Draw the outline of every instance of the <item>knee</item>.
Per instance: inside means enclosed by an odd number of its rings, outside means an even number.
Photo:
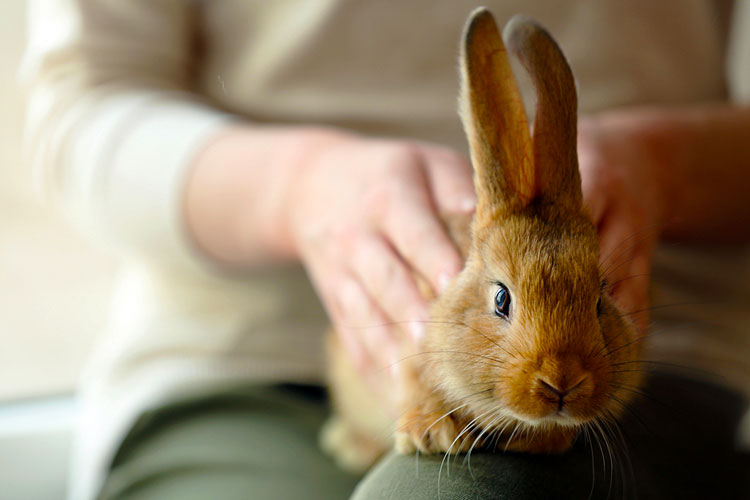
[[[382,500],[395,498],[457,500],[471,498],[481,500],[514,499],[587,498],[592,492],[591,464],[584,455],[549,456],[534,456],[514,454],[488,453],[474,453],[469,462],[464,455],[446,457],[442,455],[428,456],[403,456],[392,454],[384,459],[360,482],[351,500]]]

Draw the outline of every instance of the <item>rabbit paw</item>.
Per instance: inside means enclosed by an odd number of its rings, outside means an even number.
[[[371,438],[355,430],[339,416],[332,416],[324,425],[320,434],[320,447],[331,456],[342,469],[356,473],[363,473],[369,469],[385,451],[382,444]]]
[[[466,429],[466,425],[459,421],[451,415],[447,415],[435,412],[423,412],[419,410],[411,410],[406,413],[399,422],[399,430],[396,434],[395,445],[397,453],[408,454],[418,451],[425,454],[445,452],[455,454],[467,451],[475,441],[474,433]]]

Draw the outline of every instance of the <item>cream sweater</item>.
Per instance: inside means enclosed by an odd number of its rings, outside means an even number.
[[[75,222],[125,254],[128,263],[114,297],[110,324],[82,381],[82,415],[73,480],[72,499],[93,497],[120,439],[141,411],[180,395],[233,381],[319,381],[322,369],[320,338],[327,321],[301,268],[259,269],[240,277],[222,275],[201,259],[186,237],[180,210],[183,182],[196,152],[234,119],[257,124],[328,124],[367,134],[422,138],[466,150],[455,108],[457,89],[456,56],[461,26],[476,1],[254,0],[209,1],[169,0],[31,0],[30,37],[23,72],[30,85],[27,150],[43,185]],[[582,114],[617,106],[688,103],[721,99],[750,100],[750,7],[739,3],[731,18],[713,2],[672,0],[561,2],[488,0],[500,23],[521,11],[544,23],[561,44],[577,77]],[[662,309],[654,315],[654,357],[721,373],[726,383],[750,393],[750,263],[746,249],[674,248],[660,252],[655,271],[655,304],[710,301],[713,305]]]

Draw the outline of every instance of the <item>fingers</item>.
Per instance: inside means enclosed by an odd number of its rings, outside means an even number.
[[[651,170],[643,168],[644,160],[636,144],[629,142],[622,129],[610,127],[613,122],[594,117],[582,117],[579,122],[578,133],[578,154],[584,203],[590,208],[593,220],[599,232],[600,252],[600,264],[609,284],[608,290],[621,310],[635,322],[641,334],[645,333],[649,319],[649,299],[648,292],[652,254],[658,235],[658,226],[654,214],[658,212],[654,203],[655,199],[649,194],[653,178],[643,173]]]
[[[598,226],[603,217],[606,206],[608,191],[601,178],[601,172],[596,169],[596,162],[599,161],[594,152],[585,147],[579,147],[578,155],[583,199],[585,205],[590,209],[593,222]]]
[[[473,212],[476,206],[476,196],[474,188],[472,167],[467,158],[451,149],[431,145],[421,150],[428,168],[427,173],[431,191],[438,213],[464,213],[469,214]]]
[[[603,215],[599,232],[601,255],[601,265],[609,285],[608,291],[618,305],[635,323],[641,333],[645,333],[649,318],[648,286],[650,277],[650,269],[653,237],[646,228],[637,229],[631,213],[624,208],[619,210],[615,207]]]
[[[623,271],[627,268],[625,264],[632,256],[638,235],[636,231],[623,216],[616,207],[612,208],[603,214],[600,220],[598,231],[600,251],[600,264],[608,281],[612,283],[621,278]]]
[[[345,349],[349,352],[356,367],[363,375],[372,376],[376,370],[386,369],[399,359],[398,343],[387,320],[356,278],[345,273],[328,280],[328,285],[321,290],[322,299]]]
[[[606,155],[600,133],[595,120],[583,117],[579,120],[578,141],[578,150],[577,150],[583,198],[584,204],[590,209],[593,222],[598,226],[604,215],[608,202],[613,196],[613,189],[618,189],[617,183],[620,179],[614,176],[616,169],[611,168],[611,162],[618,159]]]
[[[633,258],[629,267],[629,277],[617,284],[613,292],[619,303],[626,312],[635,323],[640,333],[643,334],[646,332],[650,317],[648,286],[649,281],[651,260],[649,255],[643,252],[639,252]]]
[[[613,202],[603,215],[599,225],[600,263],[610,284],[633,275],[630,272],[631,262],[634,258],[643,254],[647,256],[649,261],[655,244],[656,233],[654,228],[645,224],[643,216],[639,214],[639,209],[631,204],[617,203]]]
[[[381,210],[379,224],[383,232],[391,241],[404,260],[427,280],[436,291],[442,291],[446,283],[462,269],[463,261],[453,242],[449,237],[436,212],[428,190],[428,182],[424,168],[413,168],[409,172],[412,177],[409,182],[402,182],[393,187],[394,192],[389,201]]]
[[[310,167],[305,187],[295,199],[294,235],[302,258],[345,348],[363,375],[370,376],[404,356],[404,333],[409,332],[414,343],[418,345],[428,316],[426,303],[417,286],[415,275],[422,275],[437,292],[463,267],[463,260],[439,218],[439,212],[470,212],[474,205],[474,193],[470,166],[462,156],[442,147],[394,141],[354,141],[329,151]],[[402,327],[398,322],[411,322],[411,329]],[[337,187],[331,190],[331,180]]]
[[[391,206],[383,223],[384,230],[391,235],[394,245],[406,261],[418,272],[425,277],[435,291],[441,292],[449,280],[463,268],[463,261],[453,242],[449,237],[443,225],[429,207],[425,205],[424,200],[414,199],[405,199]],[[408,225],[403,214],[408,214],[409,221]]]
[[[388,411],[394,407],[394,402],[399,390],[399,364],[403,357],[401,349],[402,342],[397,338],[396,333],[376,304],[368,295],[361,283],[352,276],[343,276],[338,281],[337,291],[330,312],[335,330],[344,347],[348,352],[355,368],[377,399],[382,402]]]
[[[352,251],[352,259],[351,268],[370,297],[378,297],[381,310],[394,324],[394,329],[407,329],[415,346],[419,344],[424,332],[424,325],[428,318],[427,305],[418,288],[412,273],[390,245],[379,235],[371,233],[359,239]],[[403,323],[409,321],[408,325]]]

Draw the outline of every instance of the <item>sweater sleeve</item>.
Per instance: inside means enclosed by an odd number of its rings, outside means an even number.
[[[28,85],[29,96],[25,140],[26,155],[45,193],[59,204],[72,220],[86,231],[100,235],[119,250],[167,266],[201,265],[182,225],[182,187],[193,158],[208,139],[226,127],[231,118],[203,102],[191,89],[196,39],[194,3],[182,0],[31,0],[29,8],[29,38],[21,75]]]

